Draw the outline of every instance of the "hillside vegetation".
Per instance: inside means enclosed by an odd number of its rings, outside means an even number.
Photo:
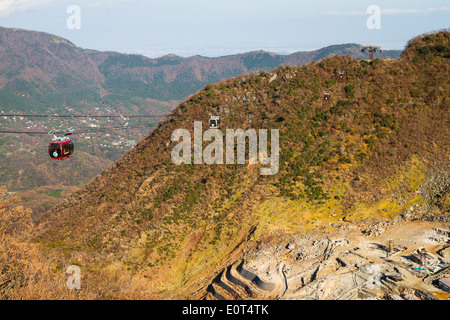
[[[308,63],[336,53],[351,54],[356,57],[365,57],[356,44],[336,45],[309,52],[299,52],[289,55],[281,55],[260,51],[215,58],[197,56],[185,58],[174,55],[167,55],[156,59],[114,52],[103,52],[79,48],[68,40],[47,33],[0,27],[0,112],[10,113],[76,115],[167,114],[180,102],[206,85],[246,73],[273,69],[283,63],[293,65]],[[130,149],[130,146],[112,147],[118,141],[141,140],[154,126],[145,128],[111,133],[110,138],[102,134],[79,135],[73,136],[76,147],[76,157],[65,162],[56,164],[48,158],[46,152],[49,137],[9,134],[0,136],[0,184],[26,198],[22,193],[43,187],[78,187],[83,185]],[[97,119],[84,123],[75,118],[65,122],[52,121],[44,118],[25,118],[21,120],[1,117],[0,124],[1,130],[38,131],[46,132],[52,129],[67,129],[71,127],[76,131],[85,129],[90,123],[104,128],[113,125],[105,119]],[[379,57],[399,58],[400,51],[386,51]],[[39,212],[44,208],[39,204],[35,205],[25,201],[26,205]],[[125,121],[120,123],[114,122],[113,126],[124,125]],[[82,166],[85,170],[76,170]]]
[[[60,267],[69,261],[80,266],[87,278],[105,272],[121,272],[130,275],[130,290],[137,290],[163,298],[185,298],[202,291],[222,268],[239,257],[250,241],[257,244],[268,243],[279,236],[301,232],[328,232],[346,225],[368,224],[401,216],[414,205],[414,218],[433,215],[448,215],[448,182],[443,178],[448,171],[449,155],[449,63],[448,56],[450,32],[442,32],[421,36],[410,41],[400,60],[361,61],[348,56],[335,56],[300,67],[282,66],[271,71],[235,78],[210,85],[179,105],[153,132],[91,182],[75,193],[42,219],[46,229],[40,240],[47,250],[60,254]],[[176,165],[172,163],[171,152],[175,144],[170,137],[175,129],[184,128],[193,133],[194,121],[203,121],[203,129],[207,127],[210,113],[221,115],[221,131],[228,129],[280,129],[280,170],[275,176],[260,176],[259,165]],[[323,91],[332,91],[330,101],[323,100]],[[338,80],[338,70],[345,70],[345,80]]]

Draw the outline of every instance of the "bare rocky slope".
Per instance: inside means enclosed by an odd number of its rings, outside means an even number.
[[[449,31],[413,38],[399,60],[379,59],[372,62],[358,60],[348,56],[335,56],[300,67],[282,66],[271,71],[235,78],[210,85],[182,103],[148,136],[119,160],[43,218],[47,229],[41,241],[82,267],[84,273],[100,270],[133,270],[133,277],[146,284],[148,291],[161,298],[241,297],[248,297],[250,291],[260,292],[262,298],[275,298],[283,295],[283,277],[291,277],[281,264],[267,265],[274,276],[270,280],[261,272],[264,268],[251,269],[246,263],[242,267],[260,279],[239,270],[239,262],[246,254],[261,255],[262,263],[278,256],[262,249],[292,236],[298,240],[286,254],[300,255],[317,250],[316,258],[329,259],[337,242],[325,240],[350,228],[356,228],[356,233],[371,229],[371,225],[404,219],[448,219],[449,213],[448,165],[449,161]],[[220,114],[222,133],[227,129],[280,129],[280,169],[275,176],[260,176],[260,165],[175,165],[170,158],[175,143],[170,140],[175,129],[184,128],[193,134],[194,121],[202,121],[204,130],[208,127],[209,114]],[[304,287],[318,276],[304,275]],[[345,71],[344,80],[337,79],[339,70]],[[324,92],[331,92],[331,100],[324,100]],[[296,286],[301,287],[302,277],[296,277]],[[275,290],[266,293],[263,283]],[[307,265],[299,274],[315,268]],[[221,283],[234,287],[230,292]],[[304,250],[291,251],[305,245]]]

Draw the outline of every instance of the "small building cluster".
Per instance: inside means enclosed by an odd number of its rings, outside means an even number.
[[[412,261],[423,266],[432,264],[436,262],[437,262],[437,260],[433,255],[428,252],[427,252],[425,248],[421,248],[423,249],[417,249],[415,252],[411,253],[410,257]]]

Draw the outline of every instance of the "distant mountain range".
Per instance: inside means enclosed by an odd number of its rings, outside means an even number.
[[[293,66],[320,60],[325,57],[336,54],[344,55],[349,54],[353,57],[366,60],[368,55],[360,52],[358,44],[347,44],[335,45],[312,51],[298,52],[288,55],[282,55],[264,51],[257,51],[214,58],[195,56],[185,58],[171,54],[155,59],[139,55],[97,51],[80,48],[64,38],[47,33],[0,27],[0,110],[42,111],[52,107],[59,110],[65,107],[74,107],[80,112],[91,106],[106,105],[127,110],[136,110],[143,109],[147,112],[163,108],[156,101],[173,101],[169,105],[173,108],[178,103],[207,85],[245,73],[249,73],[262,70],[269,71],[283,64]],[[401,50],[390,50],[376,55],[381,58],[400,58]]]

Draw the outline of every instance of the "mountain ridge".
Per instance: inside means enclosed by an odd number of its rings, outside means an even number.
[[[444,31],[435,34],[416,37],[410,41],[400,60],[381,59],[369,62],[338,55],[302,66],[281,66],[271,71],[237,77],[208,86],[182,103],[134,148],[44,218],[48,229],[42,240],[50,246],[76,257],[80,264],[89,268],[93,265],[123,270],[131,265],[153,291],[165,297],[190,297],[195,290],[204,290],[218,272],[241,256],[247,246],[269,243],[279,237],[305,232],[325,235],[333,230],[350,227],[357,228],[381,221],[389,221],[416,207],[415,219],[430,215],[449,216],[449,191],[442,178],[436,179],[429,172],[445,170],[449,157],[448,110],[450,33]],[[280,172],[274,177],[259,176],[259,165],[174,165],[171,160],[171,151],[174,146],[171,136],[175,129],[184,128],[192,134],[194,121],[202,121],[204,129],[208,127],[209,114],[221,114],[221,129],[277,128],[280,132]],[[438,187],[425,188],[430,178],[440,182]],[[325,100],[322,91],[332,91],[331,100]],[[345,78],[339,81],[338,70],[345,70]]]
[[[67,39],[47,33],[0,27],[0,34],[0,88],[9,92],[23,94],[39,104],[53,97],[53,106],[63,104],[55,95],[68,93],[69,87],[72,97],[77,90],[86,95],[85,99],[88,104],[109,104],[117,107],[131,99],[133,92],[137,104],[146,105],[145,99],[152,99],[164,101],[176,100],[180,101],[193,94],[207,84],[214,83],[244,73],[263,70],[269,71],[283,63],[291,65],[303,64],[333,53],[349,53],[360,58],[364,57],[356,44],[335,45],[313,51],[299,52],[288,55],[279,55],[264,51],[258,51],[212,58],[200,56],[182,57],[170,54],[157,58],[150,58],[136,54],[126,54],[110,51],[103,52],[78,47]],[[71,100],[67,96],[65,103],[82,108],[82,97],[75,97]],[[390,54],[393,58],[398,58],[401,50],[381,53],[380,58]],[[126,87],[119,90],[119,86]],[[122,96],[119,100],[117,95]]]
[[[328,48],[283,56],[261,50],[215,58],[195,56],[185,58],[169,54],[156,59],[110,51],[105,52],[78,47],[67,39],[47,33],[0,27],[0,112],[47,114],[74,114],[79,115],[94,114],[166,114],[182,101],[208,85],[233,77],[273,69],[283,63],[295,65],[309,62],[330,52],[351,53],[357,57],[364,58],[357,45],[349,44]],[[68,171],[49,161],[45,150],[48,138],[9,135],[0,140],[0,169],[5,173],[0,176],[0,184],[7,186],[10,191],[28,190],[32,187],[45,187],[59,175]],[[75,137],[77,149],[77,157],[66,167],[73,168],[85,162],[95,164],[86,175],[80,174],[63,183],[72,186],[80,186],[122,154],[120,149],[109,150],[98,146],[118,142],[111,138],[99,137],[87,140]],[[61,123],[26,119],[17,123],[12,119],[2,119],[0,124],[4,129],[24,130],[30,126],[46,131],[56,125],[75,128],[84,128],[86,124],[74,119],[69,122]],[[134,132],[119,133],[125,140],[138,140],[148,133],[144,129]],[[13,166],[7,164],[18,157],[19,161]],[[92,125],[110,126],[110,123],[92,123]],[[21,178],[22,174],[29,177],[29,182]],[[7,141],[14,141],[15,145],[7,144]],[[394,51],[397,58],[400,51]],[[19,145],[19,139],[24,145]]]

